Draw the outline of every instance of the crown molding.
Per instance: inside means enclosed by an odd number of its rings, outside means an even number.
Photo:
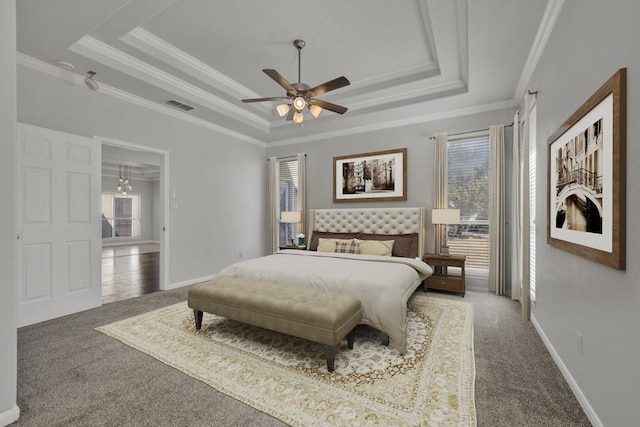
[[[493,103],[428,114],[409,118],[360,126],[336,131],[332,131],[301,137],[284,140],[278,142],[270,143],[268,147],[277,147],[339,137],[374,131],[417,124],[424,123],[470,115],[510,108],[517,108],[517,103],[513,100],[506,100]]]
[[[513,99],[518,102],[522,99],[533,74],[537,66],[541,56],[547,44],[549,38],[554,28],[562,8],[565,0],[548,0],[546,8],[531,49],[524,67],[521,76],[514,92]]]
[[[120,38],[121,41],[162,62],[169,65],[202,82],[213,87],[234,98],[261,98],[260,94],[252,91],[231,78],[180,49],[141,27],[137,27]],[[264,104],[257,105],[262,113],[270,115],[273,109]]]
[[[244,120],[248,124],[264,132],[268,132],[270,127],[270,121],[262,118],[257,115],[229,102],[217,97],[206,91],[157,68],[90,36],[85,36],[69,47],[69,50],[145,82],[182,97],[187,101],[202,105],[233,118]]]
[[[265,148],[268,146],[265,142],[199,118],[190,115],[170,107],[147,100],[143,98],[99,82],[100,86],[99,93],[105,94],[126,102],[143,107],[186,122],[196,125],[250,144]],[[17,64],[84,87],[84,77],[70,71],[64,70],[56,66],[18,52],[17,55]]]

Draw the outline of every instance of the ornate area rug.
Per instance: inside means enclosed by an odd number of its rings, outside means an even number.
[[[364,325],[357,326],[354,349],[349,350],[345,341],[337,352],[334,373],[326,372],[325,346],[204,313],[202,331],[196,331],[192,311],[184,302],[97,328],[98,330],[175,368],[238,400],[294,426],[337,425],[351,426],[370,425],[393,426],[476,426],[474,395],[475,368],[473,349],[473,305],[466,302],[432,298],[416,293],[409,302],[408,323],[408,352],[401,356],[393,346],[385,347],[379,332]]]

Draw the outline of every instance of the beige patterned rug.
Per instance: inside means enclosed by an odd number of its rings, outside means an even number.
[[[473,306],[466,302],[431,298],[416,292],[409,303],[409,351],[401,356],[393,346],[383,346],[378,332],[366,326],[358,326],[354,350],[348,350],[345,341],[337,353],[334,373],[327,373],[324,346],[307,341],[239,323],[205,313],[201,332],[195,330],[192,310],[184,302],[97,328],[98,330],[183,372],[208,384],[226,394],[294,426],[336,425],[351,426],[370,425],[393,426],[476,426],[476,418],[474,401]]]

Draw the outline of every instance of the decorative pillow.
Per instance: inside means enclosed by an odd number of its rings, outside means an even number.
[[[331,239],[319,238],[319,242],[317,246],[317,252],[335,252],[336,247],[336,243],[352,243],[354,239]]]
[[[309,247],[308,249],[312,251],[316,251],[319,243],[319,238],[332,239],[346,239],[350,240],[356,237],[360,234],[356,232],[354,233],[348,233],[326,232],[322,232],[314,230],[309,241]],[[330,251],[333,252],[333,250]]]
[[[393,239],[394,243],[392,252],[392,256],[414,258],[418,256],[418,233],[408,234],[390,235],[361,233],[357,238],[363,240],[388,240]]]
[[[354,241],[345,242],[337,241],[336,240],[335,247],[335,252],[338,253],[347,253],[356,254],[360,253],[359,248],[359,244]]]
[[[392,250],[394,245],[394,241],[392,240],[383,241],[379,240],[367,240],[353,239],[355,243],[359,244],[360,255],[361,254],[387,256],[392,256]]]

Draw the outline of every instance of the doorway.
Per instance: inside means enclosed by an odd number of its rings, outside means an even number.
[[[102,233],[102,304],[135,297],[160,290],[166,289],[168,254],[168,234],[166,230],[168,215],[167,179],[168,155],[166,151],[101,137],[95,137],[102,143],[102,179],[101,183]]]

